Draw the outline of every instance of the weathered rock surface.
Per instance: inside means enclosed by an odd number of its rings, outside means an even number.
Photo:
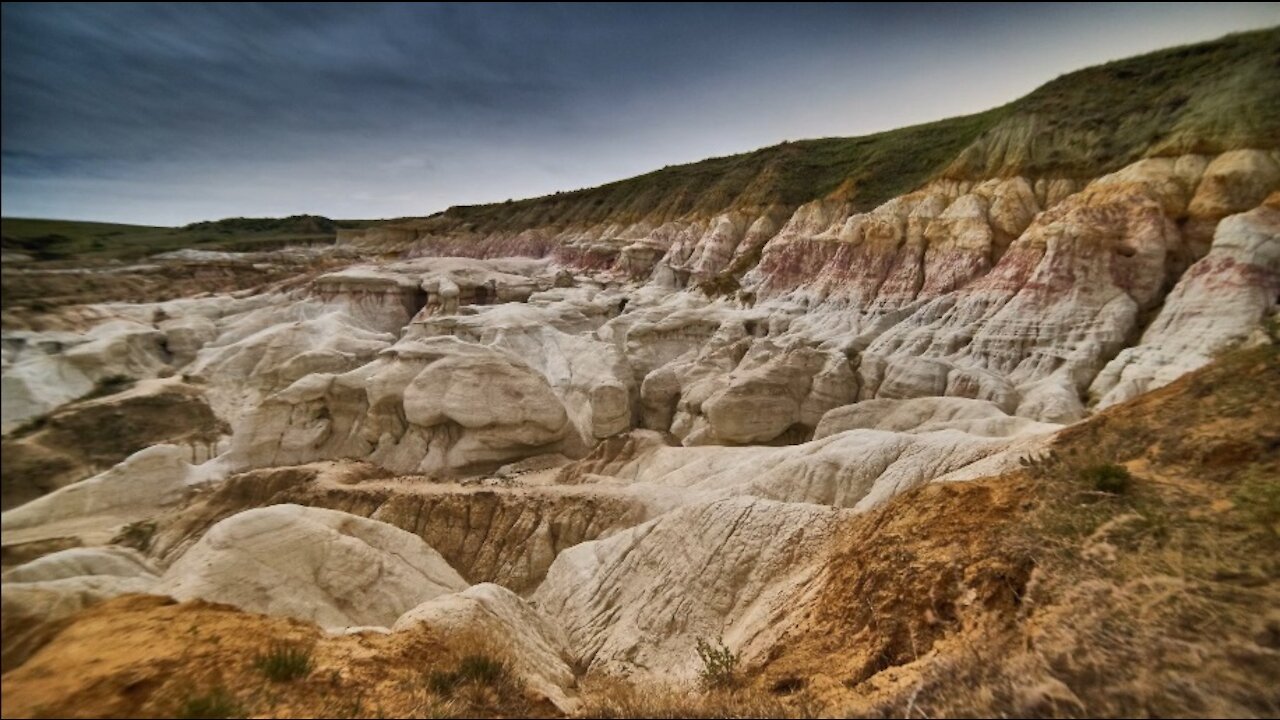
[[[568,418],[563,405],[543,377],[515,358],[489,348],[447,337],[401,342],[384,352],[378,360],[345,374],[313,373],[268,398],[235,436],[233,454],[236,464],[245,467],[297,464],[314,460],[344,457],[367,457],[386,468],[405,473],[439,473],[479,466],[501,464],[509,459],[555,451],[568,434]]]
[[[4,531],[6,544],[84,535],[98,542],[112,537],[117,529],[125,524],[149,519],[186,498],[194,488],[221,479],[225,473],[218,459],[193,464],[192,450],[189,446],[161,444],[139,451],[107,471],[59,489],[0,515],[0,526]]]
[[[1208,363],[1216,350],[1257,337],[1263,324],[1275,315],[1280,289],[1280,194],[1273,194],[1266,204],[1248,212],[1227,217],[1218,226],[1210,253],[1191,267],[1165,299],[1164,305],[1137,345],[1122,350],[1091,383],[1090,392],[1098,398],[1098,406],[1103,408],[1166,384],[1187,372]]]
[[[1008,415],[994,402],[957,397],[941,397],[906,400],[869,400],[833,409],[824,414],[815,431],[815,440],[850,430],[869,429],[902,432],[922,433],[952,429],[975,435],[997,437],[1052,432],[1057,426]]]
[[[434,597],[467,588],[467,584],[442,557],[419,538],[386,524],[335,511],[290,505],[280,505],[243,512],[215,525],[166,571],[154,591],[181,599],[200,599],[228,603],[246,610],[314,621],[324,627],[389,626],[407,610]]]
[[[735,651],[755,642],[769,644],[770,617],[780,611],[779,604],[815,570],[811,563],[840,515],[838,510],[803,504],[783,504],[752,498],[733,498],[679,510],[604,540],[586,543],[561,553],[533,598],[534,604],[563,626],[577,660],[592,671],[670,679],[692,679],[698,666],[695,644],[696,638],[722,638]]]
[[[883,503],[896,494],[932,481],[968,477],[977,466],[996,472],[1016,461],[1018,453],[1032,452],[1057,426],[1028,423],[1025,434],[1017,437],[986,437],[950,428],[917,433],[855,429],[794,446],[736,448],[712,446],[675,448],[664,444],[656,433],[639,431],[601,446],[590,456],[561,470],[563,481],[608,487],[623,485],[657,512],[716,498],[751,496],[786,502],[808,503],[866,510]]]
[[[154,554],[164,562],[179,557],[215,523],[244,510],[284,503],[335,510],[384,522],[421,537],[470,583],[495,582],[521,593],[536,586],[556,556],[569,547],[635,525],[650,516],[643,500],[616,488],[556,486],[520,481],[498,484],[428,483],[419,478],[380,479],[376,468],[342,463],[318,463],[306,466],[253,471],[235,475],[217,488],[165,519],[155,533]]]
[[[140,577],[159,575],[153,564],[135,550],[118,546],[107,546],[96,548],[75,548],[54,553],[5,571],[2,576],[5,583],[19,583],[46,582],[86,576]]]
[[[6,333],[3,378],[3,427],[6,432],[67,402],[91,393],[99,381],[119,377],[135,379],[154,377],[171,370],[163,343],[164,335],[151,326],[122,320],[97,325],[83,335],[63,332],[45,333]]]
[[[473,586],[460,593],[439,596],[418,605],[401,616],[392,627],[393,631],[412,631],[416,626],[425,625],[449,635],[467,638],[474,642],[500,649],[500,655],[506,657],[519,677],[534,691],[544,696],[565,712],[572,711],[576,705],[571,689],[576,682],[566,636],[560,628],[526,601],[501,585],[487,583]]]
[[[1166,383],[1233,343],[1262,340],[1280,292],[1280,165],[1273,150],[1149,157],[1093,180],[1019,175],[970,180],[947,174],[864,212],[837,193],[787,212],[779,206],[528,228],[368,237],[409,249],[407,260],[358,256],[259,292],[139,304],[96,305],[65,312],[65,331],[5,334],[5,428],[36,421],[5,446],[31,445],[59,427],[61,412],[122,402],[119,396],[56,409],[116,374],[186,387],[233,436],[199,450],[190,442],[152,445],[103,472],[4,512],[5,546],[47,552],[59,543],[101,545],[128,523],[156,523],[150,550],[164,574],[93,556],[52,555],[6,575],[6,615],[37,626],[105,596],[138,590],[211,600],[336,628],[428,626],[505,645],[522,679],[566,712],[575,707],[574,668],[652,679],[689,680],[697,673],[696,639],[721,639],[754,663],[779,643],[787,604],[802,604],[834,526],[919,486],[1001,474],[1041,447],[1061,425]],[[226,261],[192,254],[183,263]],[[33,470],[13,476],[41,486]]]
[[[191,462],[201,462],[216,454],[218,440],[231,429],[213,414],[199,388],[170,379],[141,381],[127,390],[101,398],[86,400],[60,408],[26,432],[9,434],[4,438],[0,465],[3,469],[0,510],[7,510],[54,490],[99,473],[149,446],[162,443],[184,445],[191,449]]]

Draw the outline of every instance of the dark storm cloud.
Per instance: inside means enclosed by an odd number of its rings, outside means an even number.
[[[1280,21],[1276,6],[1183,8],[893,5],[824,6],[340,5],[3,5],[3,213],[172,223],[224,215],[314,212],[337,216],[426,214],[452,203],[491,201],[589,185],[661,166],[804,136],[860,133],[977,110],[1002,103],[1055,75],[1089,63]]]

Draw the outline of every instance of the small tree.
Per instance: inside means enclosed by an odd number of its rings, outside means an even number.
[[[732,687],[737,684],[737,667],[740,658],[738,654],[733,653],[721,640],[717,640],[714,644],[700,637],[696,641],[696,650],[702,663],[702,667],[699,672],[700,681],[705,689],[720,689]]]

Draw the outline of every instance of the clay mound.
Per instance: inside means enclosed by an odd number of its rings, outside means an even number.
[[[5,547],[24,545],[37,546],[57,539],[84,544],[103,544],[129,523],[144,522],[186,498],[196,487],[222,477],[223,471],[217,459],[193,466],[190,447],[162,444],[141,450],[107,471],[59,489],[0,515]]]
[[[158,575],[158,571],[151,562],[134,549],[117,546],[108,546],[97,548],[74,548],[50,554],[4,572],[2,578],[5,583],[45,582],[90,575],[101,576],[134,577],[142,575]]]
[[[534,604],[565,628],[573,651],[581,664],[594,672],[655,677],[668,680],[694,678],[698,665],[695,645],[697,638],[723,638],[735,650],[751,644],[765,648],[776,640],[770,618],[782,610],[781,602],[818,569],[813,565],[842,511],[810,505],[779,503],[747,497],[738,497],[680,509],[604,540],[585,543],[561,553],[533,597]]]
[[[7,433],[65,403],[92,393],[98,385],[119,378],[137,379],[152,378],[172,372],[164,346],[165,335],[149,324],[132,320],[114,319],[96,325],[84,333],[6,333],[3,372],[3,392],[0,403],[3,430]]]
[[[919,434],[858,428],[797,445],[778,447],[674,447],[664,444],[658,434],[640,430],[602,443],[586,458],[562,468],[559,482],[611,487],[621,485],[653,505],[656,512],[716,498],[747,495],[790,503],[810,503],[863,510],[875,507],[898,493],[934,481],[978,478],[1016,467],[1018,457],[1042,445],[1055,426],[1032,423],[1024,436],[1005,438],[982,437],[951,428]]]
[[[1280,283],[1280,192],[1270,194],[1264,206],[1224,219],[1217,227],[1210,253],[1187,270],[1165,300],[1164,305],[1137,345],[1123,350],[1096,376],[1090,388],[1100,407],[1112,405],[1167,384],[1183,374],[1210,361],[1219,349],[1234,344],[1263,340],[1261,327],[1275,312]]]
[[[1058,426],[1008,415],[996,404],[990,401],[953,397],[940,397],[903,400],[875,399],[836,408],[824,414],[815,431],[814,440],[854,429],[871,429],[901,432],[922,433],[948,429],[954,429],[971,434],[992,437],[1002,437],[1051,431]]]
[[[504,648],[514,671],[534,690],[548,698],[563,711],[571,711],[577,702],[565,691],[576,683],[565,633],[529,603],[502,586],[486,583],[471,587],[460,593],[440,596],[417,606],[400,617],[392,629],[397,632],[412,632],[424,625],[442,634],[475,638],[484,645]]]
[[[70,616],[84,608],[110,598],[129,593],[149,592],[158,579],[154,567],[134,550],[116,547],[72,549],[52,554],[5,572],[0,590],[0,643],[0,664],[5,672],[19,665],[60,630]]]
[[[309,620],[326,627],[389,626],[407,610],[435,596],[466,589],[467,583],[442,557],[419,538],[392,526],[340,512],[292,505],[280,505],[243,512],[218,523],[167,570],[155,591],[183,599],[202,599],[228,603],[248,610]]]
[[[54,490],[98,473],[120,462],[133,453],[152,445],[166,443],[187,445],[192,448],[192,461],[212,456],[217,440],[231,430],[213,414],[198,388],[169,380],[144,382],[126,391],[103,398],[78,402],[61,408],[23,432],[7,435],[0,450],[0,510],[8,510]]]
[[[482,345],[444,337],[400,342],[382,352],[377,360],[345,373],[312,372],[272,395],[237,428],[232,450],[236,463],[245,468],[292,464],[338,458],[368,458],[386,468],[401,473],[446,473],[484,467],[495,468],[513,459],[542,454],[557,448],[569,429],[568,415],[544,377],[516,358]]]

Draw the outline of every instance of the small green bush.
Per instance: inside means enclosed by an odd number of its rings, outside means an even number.
[[[142,520],[125,525],[112,539],[112,543],[133,548],[141,552],[145,552],[150,548],[157,526],[154,521]]]
[[[1082,478],[1098,492],[1116,495],[1125,494],[1131,487],[1132,477],[1128,470],[1125,466],[1113,463],[1105,463],[1086,467],[1081,472]]]
[[[1239,510],[1250,522],[1262,527],[1271,537],[1280,536],[1280,480],[1263,473],[1254,472],[1247,476],[1241,486],[1233,495],[1233,501]]]
[[[276,682],[286,682],[305,677],[312,671],[312,651],[310,647],[287,643],[276,642],[272,644],[267,652],[257,656],[254,666],[269,679]]]
[[[195,720],[200,719],[219,720],[227,718],[245,717],[246,713],[232,695],[223,687],[216,687],[206,693],[185,699],[175,714],[178,718]]]
[[[696,651],[702,663],[702,667],[699,672],[700,681],[705,689],[720,689],[734,686],[737,682],[737,668],[740,657],[729,649],[721,640],[717,640],[714,644],[700,637],[696,641]]]

